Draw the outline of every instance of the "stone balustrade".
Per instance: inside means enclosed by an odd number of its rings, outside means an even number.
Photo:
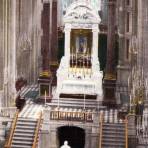
[[[52,120],[64,120],[68,121],[66,120],[73,121],[80,121],[93,122],[93,113],[85,111],[87,112],[84,111],[82,112],[72,112],[66,111],[68,112],[62,111],[51,111],[50,118]]]
[[[112,109],[108,110],[103,110],[99,111],[103,114],[103,122],[108,123],[122,123],[125,121],[122,119],[120,119],[118,113],[119,115],[119,111],[116,109]]]
[[[86,122],[93,122],[94,119],[93,119],[95,115],[95,112],[93,112],[89,110],[76,109],[68,108],[70,109],[66,108],[57,108],[49,110],[44,110],[43,115],[43,119],[44,117],[47,121],[47,118],[49,118],[49,120],[56,120],[71,121]]]
[[[6,117],[13,118],[17,110],[17,108],[15,107],[4,107],[0,108],[0,117]]]
[[[49,119],[47,120],[52,120],[69,121],[74,121],[85,122],[83,121],[88,122],[95,122],[99,116],[98,116],[100,111],[100,113],[103,113],[103,122],[108,123],[123,123],[124,121],[124,120],[119,118],[118,115],[119,111],[116,109],[105,110],[101,110],[98,112],[97,112],[93,110],[87,110],[72,108],[61,108],[55,107],[57,108],[48,109],[44,110],[43,115],[43,117],[45,120]]]

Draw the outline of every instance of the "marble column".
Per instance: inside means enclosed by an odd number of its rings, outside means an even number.
[[[68,24],[65,25],[65,31],[64,29],[65,33],[65,57],[68,59],[70,59],[70,40],[71,30],[71,26]]]
[[[4,41],[3,45],[4,43],[4,97],[3,106],[8,106],[8,101],[9,103],[8,98],[9,98],[8,95],[8,16],[9,18],[8,11],[8,0],[3,0],[3,15],[4,13],[3,18],[3,25],[4,29],[2,30],[4,30],[3,35]]]
[[[52,73],[53,77],[52,85],[56,85],[57,84],[57,80],[56,73],[58,66],[58,33],[57,18],[57,2],[58,4],[57,0],[53,0],[50,2],[52,2],[50,10],[50,22],[51,20],[50,25],[50,50],[51,50],[50,53],[50,69]]]
[[[115,13],[116,9],[116,0],[108,0],[108,25],[107,42],[107,59],[106,63],[105,76],[103,82],[104,96],[103,105],[106,105],[111,107],[116,106],[115,90],[116,84],[116,74],[115,67],[116,69],[115,60],[115,27],[116,17]]]
[[[109,77],[112,78],[114,77],[115,73],[115,27],[116,17],[115,13],[116,7],[115,9],[116,0],[108,0],[108,27],[107,42],[107,57],[106,66],[105,75],[106,77],[104,78],[108,79]]]
[[[58,36],[57,32],[58,34],[57,23],[57,0],[55,0],[52,2],[52,6],[51,10],[52,10],[51,14],[50,18],[51,16],[51,24],[50,22],[51,26],[50,24],[51,28],[51,44],[52,42],[51,47],[51,56],[52,54],[51,58],[52,62],[57,62],[57,58],[58,50],[57,51],[58,47]]]
[[[0,69],[1,67],[0,74],[0,83],[1,81],[0,86],[0,92],[3,88],[3,83],[4,73],[3,75],[4,69],[4,44],[3,46],[4,38],[3,36],[4,32],[4,24],[3,26],[4,22],[4,16],[3,11],[4,13],[3,6],[4,5],[3,2],[4,4],[3,0],[0,0],[1,5],[0,6],[0,33],[1,31],[0,40]]]
[[[11,99],[10,103],[14,105],[14,101],[16,94],[15,84],[16,78],[16,0],[12,0],[14,1],[11,1],[12,8],[11,13],[12,11],[11,15],[12,15],[11,19],[12,17],[11,21],[12,25],[11,32],[12,37],[11,38],[11,49],[10,54],[11,58],[10,61],[10,65],[12,65],[11,68],[11,77],[10,75],[11,81],[11,95],[12,95],[10,99]]]
[[[50,50],[49,46],[50,42],[49,37],[50,27],[49,29],[50,23],[50,3],[45,3],[43,4],[42,19],[41,24],[43,25],[41,25],[43,32],[43,34],[41,42],[41,46],[42,62],[42,70],[45,71],[49,71],[49,51],[50,53],[49,49]]]
[[[41,24],[43,25],[41,25],[43,32],[41,43],[41,47],[42,61],[42,71],[40,76],[38,80],[39,86],[40,98],[39,96],[38,101],[43,102],[45,102],[45,97],[46,99],[46,102],[50,102],[52,97],[52,85],[51,87],[52,80],[52,76],[50,68],[51,53],[51,16],[52,0],[50,1],[43,1],[42,19]],[[46,93],[46,98],[45,96],[45,91]]]

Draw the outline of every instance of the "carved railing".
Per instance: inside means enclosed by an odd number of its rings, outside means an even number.
[[[42,112],[41,112],[38,120],[35,132],[34,140],[33,143],[32,148],[36,148],[38,144],[39,133],[40,127],[41,129],[42,117]]]
[[[81,112],[76,112],[72,111],[74,112],[66,111],[51,111],[50,114],[50,119],[53,120],[64,120],[68,121],[66,120],[71,121],[82,121],[82,122],[84,121],[89,122],[93,122],[93,113],[91,112],[87,112],[83,111]]]
[[[16,113],[17,109],[16,107],[3,107],[1,108],[0,109],[0,116],[5,117],[13,118],[15,113]]]
[[[12,139],[13,137],[16,126],[16,125],[18,118],[19,111],[17,111],[15,117],[13,121],[10,129],[10,133],[8,139],[7,138],[6,143],[4,147],[7,148],[11,148]]]
[[[99,134],[100,132],[99,137],[99,148],[102,148],[102,137],[103,123],[103,114],[104,113],[100,112],[100,119],[99,120],[100,124],[100,128],[99,132],[100,130]]]

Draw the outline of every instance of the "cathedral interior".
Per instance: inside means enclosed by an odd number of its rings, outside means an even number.
[[[148,148],[148,65],[148,0],[0,0],[0,148]]]

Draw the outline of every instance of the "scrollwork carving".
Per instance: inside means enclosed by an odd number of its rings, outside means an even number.
[[[94,11],[92,7],[88,6],[87,3],[76,3],[72,5],[71,5],[66,12],[65,16],[64,17],[64,22],[83,22],[88,23],[86,22],[90,23],[88,22],[93,23],[98,23],[100,22],[100,18],[98,14]]]

